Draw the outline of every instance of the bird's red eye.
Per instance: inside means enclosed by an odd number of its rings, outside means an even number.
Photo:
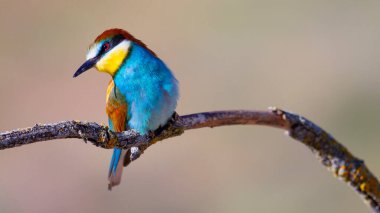
[[[106,51],[110,48],[110,44],[108,43],[104,43],[103,45],[103,49]]]

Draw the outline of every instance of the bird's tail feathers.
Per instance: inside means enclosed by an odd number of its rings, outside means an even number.
[[[109,171],[109,175],[108,179],[109,179],[108,189],[111,190],[113,186],[119,185],[121,181],[122,174],[125,158],[130,155],[126,152],[131,152],[128,150],[124,150],[117,148],[115,148],[113,153],[110,165]]]

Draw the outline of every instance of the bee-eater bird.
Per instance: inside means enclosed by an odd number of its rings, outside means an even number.
[[[178,89],[178,82],[170,70],[161,59],[141,41],[137,39],[125,30],[119,29],[109,29],[100,34],[90,46],[86,58],[86,62],[75,72],[74,78],[93,67],[95,67],[98,71],[108,73],[112,78],[108,86],[106,96],[106,111],[110,129],[117,132],[132,129],[141,134],[145,134],[155,130],[166,124],[173,114],[176,107],[179,94]],[[109,189],[120,183],[123,167],[129,163],[131,159],[131,151],[114,148],[109,170]],[[136,146],[131,149],[138,149]]]

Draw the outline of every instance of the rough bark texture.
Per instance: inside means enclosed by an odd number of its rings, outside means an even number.
[[[95,145],[106,149],[117,147],[126,149],[136,146],[142,146],[145,148],[141,152],[130,156],[132,161],[138,158],[143,151],[151,145],[158,141],[181,135],[186,130],[207,127],[212,127],[241,124],[262,125],[280,128],[286,130],[289,136],[302,143],[312,150],[320,160],[323,165],[333,172],[335,176],[351,185],[356,192],[360,194],[373,210],[373,212],[380,213],[380,184],[376,177],[371,173],[362,160],[355,157],[342,145],[337,142],[332,136],[310,121],[298,115],[274,108],[267,111],[221,111],[200,113],[182,116],[174,115],[172,120],[165,126],[147,135],[139,135],[136,131],[130,130],[119,133],[112,132],[107,126],[103,126],[96,123],[76,121],[65,121],[53,124],[36,125],[32,128],[20,129],[8,132],[0,133],[0,149],[6,149],[41,141],[68,138],[79,138],[91,142]]]

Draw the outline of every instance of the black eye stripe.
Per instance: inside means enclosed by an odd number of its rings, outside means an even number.
[[[118,35],[114,37],[113,37],[110,42],[110,46],[111,48],[118,45],[120,43],[124,40],[124,37],[122,35]]]
[[[116,46],[124,40],[124,37],[121,35],[117,35],[115,36],[110,40],[105,43],[108,43],[109,47],[106,49],[107,45],[104,45],[103,43],[101,50],[99,52],[98,56],[99,56],[103,55],[114,47]]]

